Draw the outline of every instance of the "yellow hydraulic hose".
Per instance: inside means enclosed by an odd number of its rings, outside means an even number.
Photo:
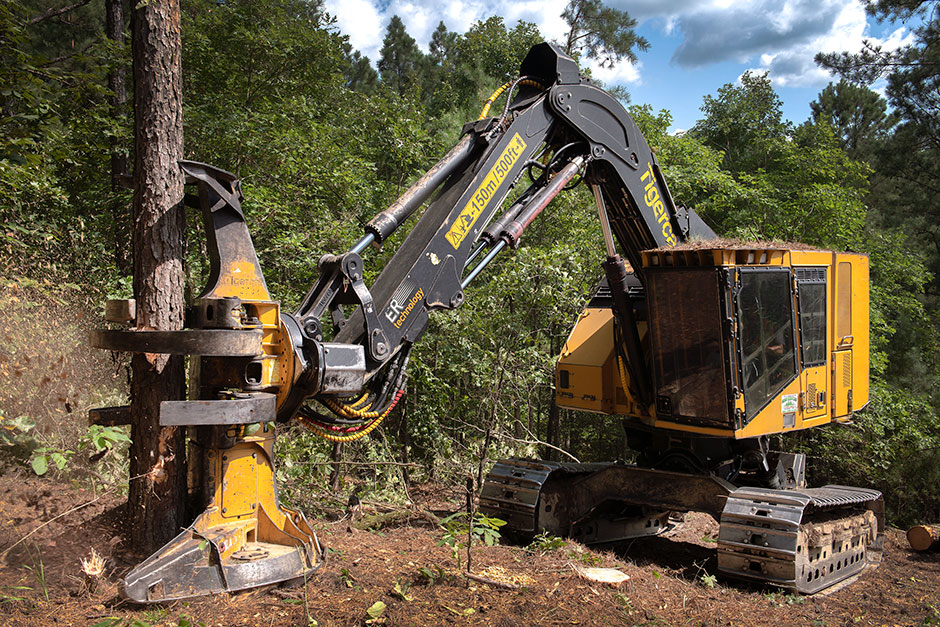
[[[483,108],[478,120],[482,120],[487,116],[492,105],[497,98],[507,89],[513,85],[515,81],[509,81],[501,86],[486,100]],[[519,82],[520,85],[532,86],[542,88],[541,84],[533,80],[526,79]]]
[[[628,387],[626,378],[625,373],[625,366],[622,357],[618,354],[617,358],[618,364],[618,368],[620,376],[621,383],[624,393],[625,398],[628,398]]]
[[[367,435],[381,424],[384,418],[388,416],[397,404],[404,392],[400,390],[396,395],[395,399],[387,409],[383,413],[373,412],[368,412],[376,414],[375,420],[362,430],[348,435],[337,435],[315,423],[301,416],[297,417],[303,426],[317,435],[329,441],[336,442],[349,442],[357,440]]]

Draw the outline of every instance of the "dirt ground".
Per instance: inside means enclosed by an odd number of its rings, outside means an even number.
[[[395,625],[647,625],[742,626],[940,625],[940,554],[917,555],[909,550],[901,530],[889,529],[884,562],[848,587],[826,596],[801,597],[714,578],[716,524],[705,515],[689,515],[685,523],[665,537],[643,539],[600,552],[572,543],[541,554],[514,546],[480,547],[473,551],[473,573],[523,586],[513,591],[460,578],[448,546],[436,546],[442,532],[426,523],[377,531],[348,531],[346,522],[320,522],[317,526],[321,540],[328,548],[329,563],[304,587],[276,588],[156,606],[133,606],[117,596],[117,579],[140,558],[127,554],[122,535],[122,497],[107,493],[83,508],[72,509],[97,497],[89,491],[5,468],[0,477],[0,554],[31,531],[32,535],[8,552],[0,565],[0,625],[40,627],[101,625],[134,627],[241,626],[300,627],[378,624]],[[92,595],[84,590],[79,561],[93,548],[108,558],[107,578]],[[631,577],[618,587],[586,581],[575,570],[578,566],[616,567]],[[414,499],[436,510],[460,499],[437,487]],[[378,620],[373,622],[367,610],[380,600],[387,605]]]

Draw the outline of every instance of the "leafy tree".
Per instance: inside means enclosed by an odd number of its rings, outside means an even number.
[[[783,144],[790,130],[790,124],[782,119],[782,101],[774,91],[767,75],[747,71],[740,77],[740,86],[729,83],[718,89],[717,97],[705,95],[701,109],[705,117],[698,121],[690,131],[691,136],[700,138],[708,145],[724,152],[723,167],[733,172],[752,172],[768,166],[785,148]]]
[[[636,34],[635,28],[638,23],[624,10],[619,10],[605,5],[599,0],[571,0],[561,15],[570,28],[565,40],[565,51],[569,54],[596,60],[604,67],[612,67],[625,58],[632,62],[638,61],[634,48],[645,52],[649,46],[648,40]]]
[[[401,96],[413,91],[420,83],[419,74],[423,67],[424,56],[418,48],[415,40],[407,32],[401,19],[396,15],[391,18],[386,31],[378,63],[378,69],[383,83],[393,92]]]
[[[870,158],[876,172],[873,178],[872,217],[876,226],[904,235],[899,241],[908,254],[923,261],[932,275],[912,296],[921,300],[925,313],[916,316],[898,315],[892,318],[894,336],[888,351],[888,374],[901,385],[932,394],[934,407],[940,409],[940,400],[931,381],[940,379],[940,360],[937,356],[940,332],[940,257],[940,207],[936,193],[940,186],[940,110],[936,95],[940,82],[940,19],[933,1],[880,0],[866,2],[867,11],[879,19],[919,21],[913,29],[914,43],[889,52],[867,41],[860,54],[836,53],[816,56],[818,63],[849,80],[869,83],[880,77],[887,77],[887,97],[900,123],[877,144]]]

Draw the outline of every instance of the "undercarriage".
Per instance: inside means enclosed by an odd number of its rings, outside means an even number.
[[[672,513],[696,511],[710,514],[720,525],[718,544],[718,571],[725,576],[777,586],[808,595],[851,581],[867,566],[880,563],[884,530],[884,503],[879,491],[839,486],[781,490],[737,485],[713,475],[653,469],[618,463],[587,464],[517,459],[499,460],[486,479],[480,497],[480,511],[507,521],[506,531],[520,541],[543,532],[568,537],[586,544],[608,543],[661,533],[669,527]]]

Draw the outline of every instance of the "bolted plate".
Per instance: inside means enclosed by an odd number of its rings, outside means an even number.
[[[99,330],[91,331],[89,341],[92,347],[117,351],[198,355],[224,357],[248,357],[261,354],[262,331],[258,329],[237,330],[217,329],[189,329],[174,331],[122,330]]]

